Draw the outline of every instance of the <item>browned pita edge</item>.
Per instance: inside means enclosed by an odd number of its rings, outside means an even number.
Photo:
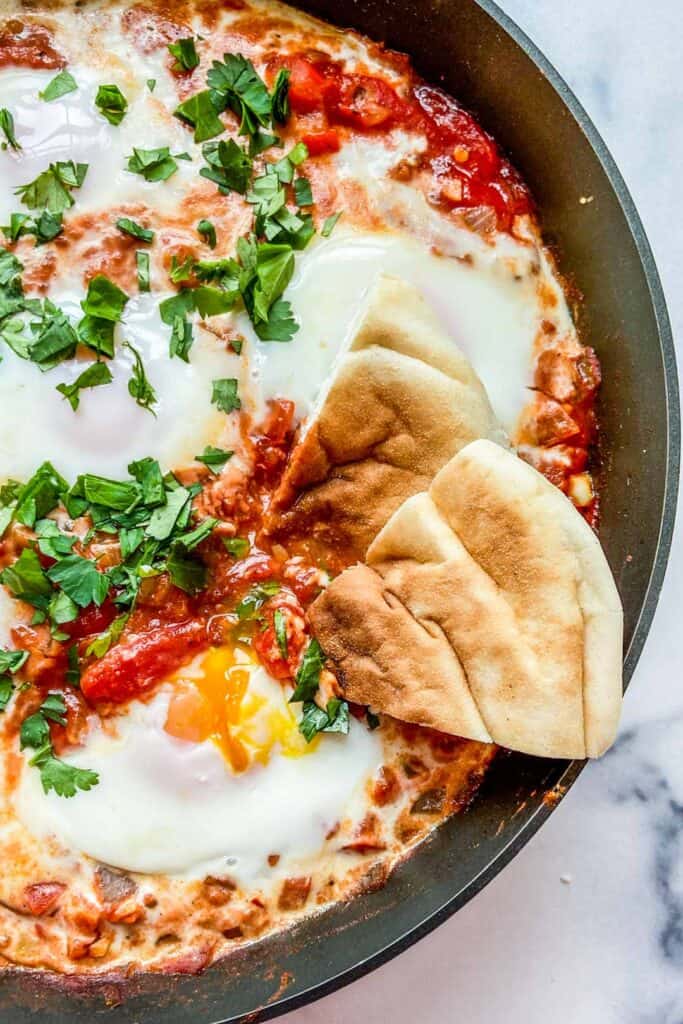
[[[621,705],[622,609],[609,568],[596,536],[568,499],[529,465],[491,441],[479,440],[467,446],[438,473],[427,492],[410,497],[393,515],[367,551],[367,565],[355,565],[335,579],[309,610],[313,629],[335,669],[346,697],[397,718],[536,755],[568,758],[599,757],[614,741]]]
[[[469,364],[415,288],[395,278],[382,276],[373,288],[364,311],[299,444],[294,451],[272,505],[268,528],[273,536],[295,533],[312,535],[361,557],[374,537],[405,498],[428,487],[436,472],[463,446],[480,436],[493,437],[505,444],[505,434],[497,424],[483,386]]]

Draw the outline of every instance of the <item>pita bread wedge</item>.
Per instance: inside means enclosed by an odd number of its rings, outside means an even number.
[[[479,378],[418,292],[406,283],[383,275],[372,289],[366,309],[345,351],[338,360],[330,384],[293,455],[273,504],[269,527],[272,534],[313,532],[316,536],[347,548],[357,557],[363,557],[370,542],[405,498],[426,488],[437,471],[463,446],[482,435],[506,442]]]
[[[336,669],[346,697],[398,718],[536,755],[569,758],[598,757],[614,742],[621,702],[622,609],[605,556],[594,533],[565,496],[516,455],[484,439],[466,446],[437,474],[428,491],[411,497],[395,512],[367,551],[367,564],[352,567],[335,579],[311,608],[311,618],[317,637]]]

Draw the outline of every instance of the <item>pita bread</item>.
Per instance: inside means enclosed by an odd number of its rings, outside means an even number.
[[[621,705],[622,609],[605,556],[594,533],[566,497],[516,455],[484,439],[465,447],[437,474],[428,491],[407,499],[390,519],[367,551],[367,564],[352,567],[336,578],[311,607],[313,629],[336,670],[346,697],[398,718],[536,755],[569,758],[597,757],[612,745]]]
[[[480,436],[492,437],[505,443],[504,431],[497,424],[483,386],[470,365],[417,291],[406,283],[383,275],[373,287],[365,310],[343,355],[339,358],[331,382],[292,457],[273,503],[268,529],[273,536],[295,533],[314,535],[360,558],[389,517],[408,496],[426,489],[436,473],[462,447]]]

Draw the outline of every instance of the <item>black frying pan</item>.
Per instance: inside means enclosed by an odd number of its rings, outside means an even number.
[[[529,40],[488,0],[308,0],[299,6],[341,25],[348,25],[411,55],[424,78],[444,86],[473,111],[509,153],[534,192],[549,242],[558,246],[563,270],[586,297],[579,317],[583,340],[597,349],[605,375],[599,411],[603,430],[604,481],[601,538],[618,584],[625,608],[625,679],[629,680],[648,632],[663,579],[672,534],[679,465],[680,420],[674,350],[660,282],[642,226],[621,177],[599,136],[569,89]],[[0,984],[0,1020],[12,1024],[39,1019],[46,1024],[90,1024],[94,1019],[151,1024],[205,1024],[218,1021],[263,1020],[327,993],[378,966],[420,938],[469,900],[516,854],[554,808],[542,798],[552,786],[570,787],[584,765],[518,756],[501,757],[490,772],[471,811],[446,823],[397,870],[385,888],[303,922],[293,931],[257,943],[197,977],[144,976],[126,983],[70,981],[69,987],[23,971],[4,975]],[[592,202],[581,205],[580,196],[593,196]]]

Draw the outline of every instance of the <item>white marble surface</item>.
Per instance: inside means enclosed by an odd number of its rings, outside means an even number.
[[[502,874],[450,921],[394,961],[344,990],[282,1018],[286,1024],[335,1024],[354,1020],[367,1024],[451,1024],[628,1024],[682,1024],[683,1015],[683,654],[680,645],[683,598],[683,532],[679,529],[655,622],[627,697],[620,740],[603,761],[589,766],[547,824]],[[608,144],[632,192],[650,238],[666,290],[675,334],[681,339],[678,362],[683,362],[683,261],[681,181],[683,165],[683,2],[676,0],[532,0],[502,0],[503,9],[524,28],[573,87]]]

